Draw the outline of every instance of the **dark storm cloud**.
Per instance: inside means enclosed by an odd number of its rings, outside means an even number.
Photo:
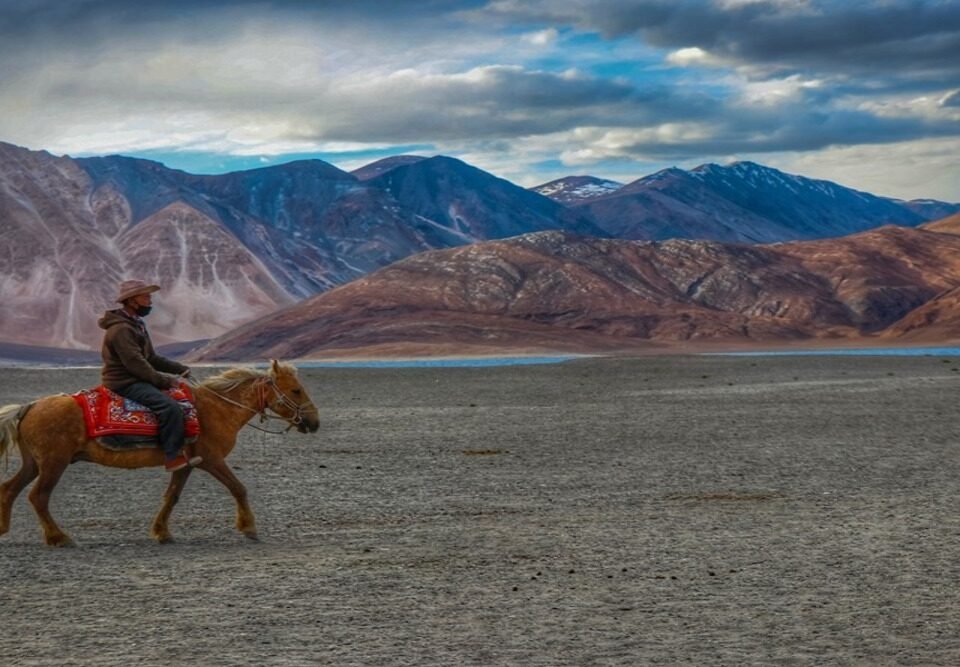
[[[368,23],[378,22],[402,25],[481,7],[486,0],[392,0],[388,3],[378,0],[317,0],[312,2],[299,0],[164,0],[157,2],[136,3],[129,0],[13,0],[0,4],[0,36],[17,41],[38,34],[58,34],[81,37],[84,31],[93,29],[97,31],[156,27],[158,23],[173,19],[196,17],[224,12],[252,15],[285,15],[310,20],[361,20]]]
[[[165,23],[176,21],[180,29],[217,37],[217,24],[206,20],[215,15],[271,16],[299,22],[360,24],[372,28],[425,33],[462,28],[468,16],[474,27],[493,24],[498,18],[526,22],[532,27],[571,25],[612,37],[636,36],[646,44],[671,49],[696,46],[722,58],[779,71],[810,70],[822,73],[855,74],[900,80],[901,85],[921,86],[960,76],[960,3],[952,0],[814,0],[788,3],[770,2],[727,3],[704,0],[399,0],[365,0],[304,2],[296,0],[169,0],[153,3],[133,3],[128,0],[21,0],[4,4],[0,12],[0,49],[8,51],[39,40],[61,40],[66,43],[105,39],[125,31],[163,31]]]
[[[477,10],[487,0],[393,0],[387,3],[376,0],[170,0],[140,3],[126,0],[0,0],[0,87],[3,75],[24,73],[29,76],[46,62],[67,59],[94,64],[102,54],[113,52],[119,43],[133,51],[132,58],[141,58],[170,44],[216,44],[236,39],[238,35],[263,27],[275,29],[283,26],[300,31],[312,30],[327,36],[332,32],[356,35],[355,46],[360,53],[374,40],[401,51],[437,40],[437,35],[454,35],[471,29],[463,21],[463,10]],[[325,48],[324,36],[318,35],[317,49]]]
[[[622,155],[636,159],[686,160],[701,155],[724,155],[750,153],[809,152],[839,146],[866,144],[889,144],[921,138],[957,136],[956,124],[927,122],[909,118],[882,118],[861,112],[839,111],[825,113],[813,112],[794,114],[786,121],[776,115],[746,114],[728,114],[712,136],[690,142],[672,142],[652,140],[643,140],[621,147]]]
[[[744,4],[681,0],[639,0],[631,3],[612,0],[577,1],[571,0],[502,0],[490,4],[487,11],[516,19],[572,25],[611,37],[638,36],[646,43],[668,49],[695,47],[742,64],[777,68],[781,70],[801,69],[830,74],[868,74],[900,80],[903,86],[930,84],[936,78],[960,76],[960,2],[929,0],[901,0],[886,2],[855,0],[812,0],[808,3],[753,2]]]
[[[626,126],[641,123],[657,124],[668,118],[675,121],[704,119],[715,111],[715,104],[705,95],[686,93],[667,87],[638,88],[628,83],[586,77],[527,71],[517,67],[485,67],[461,75],[420,77],[415,75],[402,76],[345,91],[324,102],[316,112],[323,122],[305,137],[315,139],[336,137],[354,141],[398,141],[409,142],[470,140],[525,136],[567,131],[586,125]]]

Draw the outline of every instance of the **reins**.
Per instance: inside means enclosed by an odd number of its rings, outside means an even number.
[[[260,424],[272,419],[288,422],[286,430],[274,431],[256,425],[248,421],[244,423],[244,427],[249,427],[264,433],[276,435],[283,434],[303,422],[303,406],[294,402],[279,389],[272,377],[266,376],[262,382],[257,381],[256,387],[258,394],[257,403],[260,409],[255,409],[234,400],[198,382],[192,378],[186,378],[194,387],[202,387],[223,401],[246,410],[254,414],[260,415]],[[267,400],[266,391],[268,387],[273,389],[274,397],[279,399],[284,405],[294,411],[294,415],[290,419],[277,414],[271,414],[267,412],[268,408],[275,411],[272,404]]]

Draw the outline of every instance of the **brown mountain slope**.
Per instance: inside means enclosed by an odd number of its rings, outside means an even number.
[[[282,288],[260,262],[228,228],[181,200],[170,202],[143,218],[134,220],[130,201],[109,179],[98,186],[76,161],[0,143],[0,341],[13,344],[98,350],[103,333],[96,323],[105,308],[113,308],[116,285],[124,278],[136,277],[163,285],[150,324],[155,343],[209,338],[293,302],[293,297]]]
[[[882,329],[951,286],[960,285],[960,238],[905,228],[887,227],[837,240],[756,246],[677,240],[659,243],[581,238],[557,232],[546,232],[414,256],[339,288],[252,323],[205,346],[195,357],[205,360],[304,357],[353,351],[392,353],[435,351],[518,350],[597,351],[687,340],[782,341],[821,337],[855,338]]]
[[[960,343],[960,288],[954,288],[938,296],[912,311],[903,318],[882,332],[882,337],[893,342],[952,344]]]
[[[919,228],[938,233],[960,235],[960,214],[955,214],[942,219],[920,225]]]
[[[827,279],[833,295],[848,311],[849,323],[864,333],[879,331],[942,292],[960,284],[960,259],[957,255],[956,237],[903,227],[888,226],[840,238],[764,246],[800,260],[806,270]]]
[[[117,236],[116,246],[122,255],[129,275],[152,275],[163,288],[159,299],[160,305],[150,319],[152,337],[157,344],[181,341],[185,330],[195,339],[215,337],[246,322],[294,302],[263,265],[243,244],[222,225],[183,202],[175,202]]]
[[[26,151],[0,142],[0,339],[15,343],[83,348],[102,335],[96,325],[96,315],[112,298],[111,291],[122,276],[122,262],[115,250],[101,239],[117,232],[122,209],[108,191],[92,192],[90,178],[70,159],[55,157],[47,153]]]

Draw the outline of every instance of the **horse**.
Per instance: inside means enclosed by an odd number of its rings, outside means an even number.
[[[39,519],[45,543],[53,547],[71,547],[75,543],[56,523],[49,511],[49,499],[62,474],[72,462],[87,461],[111,467],[130,469],[163,465],[165,456],[159,447],[119,451],[106,448],[97,439],[88,439],[81,409],[70,395],[61,394],[44,397],[28,405],[10,405],[0,408],[0,457],[6,460],[13,445],[19,446],[21,466],[14,475],[0,486],[0,537],[9,530],[12,504],[23,489],[33,480],[37,481],[28,496]],[[282,420],[302,433],[315,433],[319,427],[318,412],[298,378],[295,367],[272,360],[268,371],[246,368],[233,368],[194,386],[195,405],[201,429],[196,441],[185,448],[189,455],[203,457],[199,467],[223,484],[234,497],[236,504],[236,527],[247,539],[258,540],[255,519],[248,502],[246,489],[225,461],[236,445],[237,434],[254,415]],[[192,471],[190,466],[172,473],[161,507],[152,524],[151,535],[160,544],[172,541],[169,518]]]

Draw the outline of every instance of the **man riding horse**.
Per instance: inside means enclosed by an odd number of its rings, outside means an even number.
[[[157,447],[115,448],[93,434],[82,397],[89,393],[49,395],[28,403],[0,406],[0,480],[5,474],[3,463],[13,447],[20,449],[20,467],[13,476],[0,483],[0,537],[10,530],[11,508],[19,494],[33,481],[29,499],[36,512],[47,545],[58,547],[73,546],[72,538],[57,524],[50,511],[50,497],[64,472],[74,462],[85,461],[116,468],[131,469],[156,466],[163,462],[172,471],[161,507],[151,527],[151,534],[160,544],[173,540],[168,522],[195,464],[225,486],[237,502],[236,527],[248,538],[257,539],[256,523],[245,487],[225,461],[237,444],[237,435],[252,417],[281,420],[302,433],[317,433],[320,417],[294,367],[272,359],[268,369],[234,368],[203,381],[194,388],[195,409],[201,429],[189,449],[199,455],[189,459],[182,453],[184,424],[180,405],[168,402],[159,388],[175,385],[179,379],[169,373],[188,374],[188,367],[156,355],[141,318],[146,315],[158,286],[139,281],[122,282],[117,299],[122,308],[107,312],[99,321],[104,330],[102,383],[108,387],[159,412],[162,451]]]
[[[107,311],[97,322],[105,332],[101,351],[103,362],[101,374],[102,384],[119,395],[144,405],[156,414],[159,424],[159,440],[164,453],[166,471],[172,472],[202,463],[202,457],[188,458],[182,450],[184,443],[184,414],[178,402],[161,390],[178,386],[180,377],[189,377],[190,370],[187,366],[159,355],[155,352],[143,319],[152,310],[152,295],[161,288],[140,280],[127,280],[120,283],[116,300],[123,307]]]

